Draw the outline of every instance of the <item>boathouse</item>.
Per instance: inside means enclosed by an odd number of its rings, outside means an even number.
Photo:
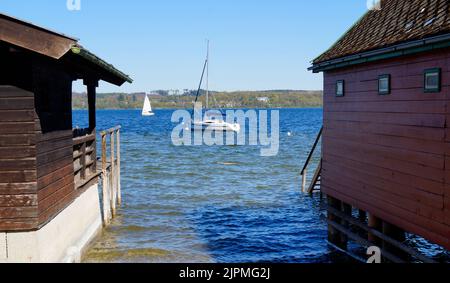
[[[383,247],[386,254],[397,248],[403,252],[407,250],[403,245],[405,232],[420,236],[449,250],[450,246],[450,0],[381,0],[379,8],[370,10],[335,43],[331,48],[314,60],[310,71],[324,73],[324,107],[322,153],[321,188],[328,198],[329,241],[337,246],[344,248],[349,237],[366,246],[375,244]],[[350,230],[352,212],[358,211],[364,221],[356,226],[366,225],[367,238]],[[392,253],[390,258],[396,261],[398,253]]]
[[[102,227],[102,220],[99,200],[96,146],[96,89],[100,80],[119,86],[126,82],[132,82],[129,77],[81,46],[76,39],[67,36],[0,13],[0,262],[69,262],[79,260],[80,254],[89,242],[95,237]],[[76,80],[82,80],[86,86],[89,105],[89,129],[72,130],[72,83]]]

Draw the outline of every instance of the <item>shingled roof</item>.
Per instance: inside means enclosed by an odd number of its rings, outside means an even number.
[[[450,33],[450,0],[381,0],[381,10],[370,10],[342,37],[327,51],[314,60],[312,64],[317,64],[336,59],[369,51],[396,45],[402,43],[416,40],[420,40],[439,35]]]

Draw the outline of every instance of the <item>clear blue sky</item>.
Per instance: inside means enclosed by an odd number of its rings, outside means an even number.
[[[307,72],[308,63],[336,41],[366,10],[366,0],[159,0],[81,0],[81,11],[69,11],[66,7],[66,0],[0,0],[0,12],[5,13],[81,39],[82,45],[131,76],[135,81],[132,85],[126,84],[120,88],[104,83],[100,85],[99,92],[120,91],[133,92],[160,89],[195,89],[198,82],[205,54],[205,42],[208,37],[211,41],[211,64],[210,87],[215,90],[311,89],[322,89],[322,76]],[[81,90],[80,86],[76,85],[76,90]]]

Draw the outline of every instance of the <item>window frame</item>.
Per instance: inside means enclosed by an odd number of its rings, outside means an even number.
[[[424,84],[423,88],[425,93],[437,93],[441,92],[442,86],[442,73],[441,68],[432,68],[424,70]],[[431,73],[435,73],[437,72],[438,74],[438,84],[437,88],[432,88],[434,89],[427,88],[427,75]]]
[[[378,94],[381,95],[390,95],[391,93],[391,75],[389,74],[383,74],[378,77]],[[388,79],[388,84],[387,88],[389,88],[385,91],[382,91],[380,87],[380,81],[383,79]]]
[[[345,95],[345,80],[338,80],[336,81],[335,90],[335,96],[338,97],[344,97]],[[342,84],[342,94],[339,94],[338,91],[338,86],[341,82]]]

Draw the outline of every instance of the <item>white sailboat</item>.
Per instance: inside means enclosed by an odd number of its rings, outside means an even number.
[[[194,129],[200,129],[205,130],[207,129],[214,130],[231,131],[239,133],[241,129],[240,124],[236,123],[231,123],[225,122],[222,115],[213,115],[213,117],[208,117],[207,115],[203,119],[199,121],[193,120],[192,124],[193,124]],[[197,101],[199,95],[205,70],[206,67],[206,112],[209,108],[209,40],[207,43],[207,55],[204,67],[196,100]]]
[[[152,110],[151,102],[150,101],[147,95],[146,94],[144,104],[142,112],[142,116],[154,116],[155,114]]]

